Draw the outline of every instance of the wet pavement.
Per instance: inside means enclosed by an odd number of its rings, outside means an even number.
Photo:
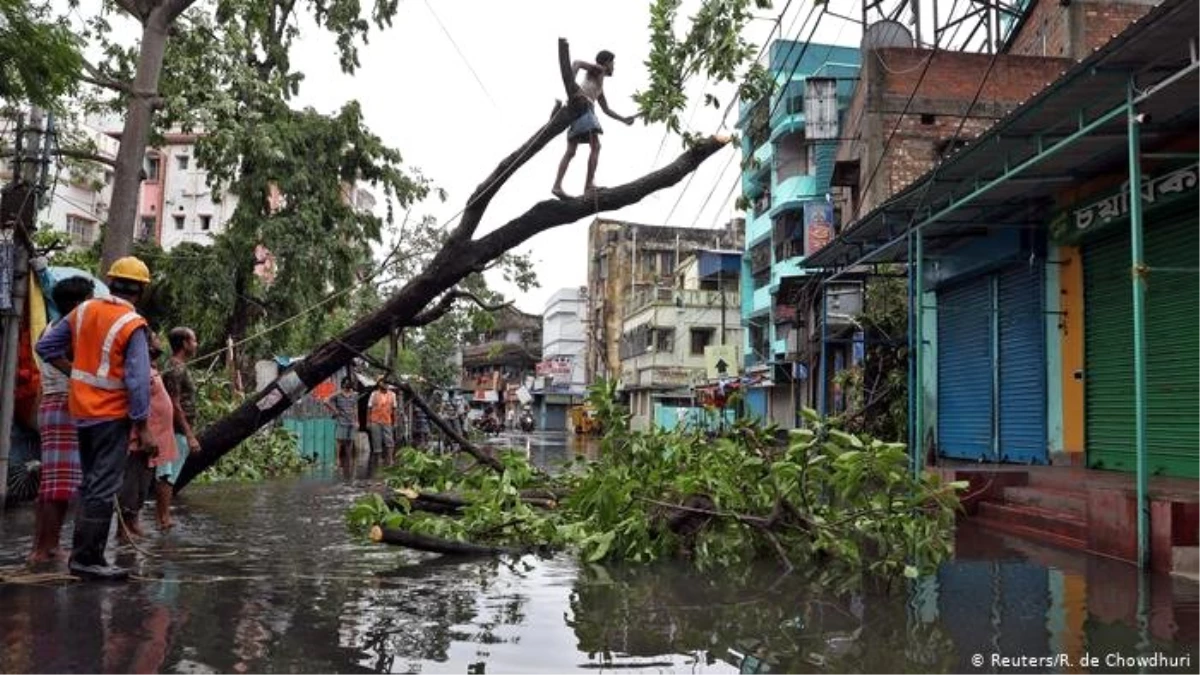
[[[176,511],[177,528],[167,537],[150,536],[143,552],[122,550],[120,561],[137,566],[140,578],[128,584],[0,585],[0,672],[439,672],[470,673],[627,671],[712,673],[755,672],[1197,672],[1198,586],[1167,577],[1143,577],[1124,563],[1067,552],[971,528],[960,530],[956,557],[937,573],[889,594],[836,592],[805,581],[801,573],[781,577],[775,567],[703,574],[679,565],[601,567],[582,565],[567,556],[516,561],[452,559],[361,542],[346,531],[343,512],[371,483],[345,483],[324,475],[258,484],[193,486],[182,494]],[[0,525],[0,567],[17,566],[28,549],[32,510],[11,509]],[[560,436],[536,434],[527,438],[531,459],[546,465],[593,449]],[[1157,655],[1177,659],[1146,668],[1118,659]],[[996,661],[1023,657],[1056,659],[1038,662]],[[523,448],[526,436],[505,438]]]

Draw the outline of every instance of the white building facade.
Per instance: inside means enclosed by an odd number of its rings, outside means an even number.
[[[586,336],[584,321],[587,311],[587,287],[561,289],[553,294],[547,302],[543,315],[542,348],[542,360],[537,366],[533,389],[538,427],[544,430],[561,430],[567,427],[567,409],[572,405],[580,402],[586,394],[585,364]]]

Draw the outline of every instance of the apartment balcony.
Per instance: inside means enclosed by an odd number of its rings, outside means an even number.
[[[805,116],[802,111],[792,112],[789,113],[781,109],[772,121],[770,140],[773,143],[788,135],[794,133],[803,132],[805,128]]]
[[[746,225],[745,241],[747,250],[758,244],[765,238],[770,236],[772,229],[772,220],[769,210],[749,219]]]
[[[771,168],[774,155],[774,146],[768,139],[753,150],[751,168],[761,171],[765,169],[769,170]]]
[[[723,302],[726,309],[736,312],[740,306],[738,293],[731,291],[663,288],[640,289],[635,292],[627,306],[624,316],[627,319],[648,308],[656,306],[682,308],[711,308],[720,309]]]
[[[818,188],[816,176],[805,174],[791,176],[779,182],[772,191],[773,197],[773,204],[768,213],[772,218],[785,211],[802,209],[804,202],[816,199],[822,199],[826,196]]]
[[[768,308],[772,305],[772,294],[773,288],[771,284],[767,284],[753,291],[752,311],[757,311]]]

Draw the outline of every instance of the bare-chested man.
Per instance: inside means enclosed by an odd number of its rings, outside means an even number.
[[[603,91],[604,77],[612,76],[614,71],[614,54],[604,49],[597,54],[595,64],[576,60],[572,65],[572,73],[576,74],[581,70],[585,71],[585,78],[580,87],[582,93],[589,101],[588,109],[573,121],[569,127],[567,137],[568,145],[559,166],[552,193],[559,198],[569,198],[561,185],[579,144],[586,141],[590,147],[585,186],[585,195],[593,193],[596,187],[594,182],[600,147],[599,136],[602,130],[595,112],[595,104],[599,103],[600,108],[609,116],[628,125],[633,123],[637,116],[621,116],[610,109]]]

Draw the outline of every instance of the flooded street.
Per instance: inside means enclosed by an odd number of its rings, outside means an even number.
[[[194,486],[179,499],[177,528],[166,538],[148,537],[144,553],[122,548],[119,562],[137,566],[138,580],[127,584],[0,585],[0,670],[7,672],[366,672],[477,673],[602,671],[717,673],[752,672],[1055,672],[1138,671],[1138,666],[1104,667],[1106,654],[1188,657],[1186,665],[1143,669],[1149,672],[1196,672],[1199,589],[1191,582],[1162,577],[1140,579],[1134,567],[971,529],[960,531],[957,557],[934,575],[887,595],[837,592],[807,583],[799,572],[781,578],[776,567],[704,574],[676,565],[629,567],[584,566],[568,556],[512,561],[451,559],[356,541],[344,526],[344,509],[371,483],[344,484],[324,475],[268,483]],[[19,565],[28,549],[33,510],[19,507],[6,514],[0,534],[0,567]],[[567,439],[535,437],[530,443],[530,456],[543,465],[577,452]],[[1065,665],[1011,668],[971,662],[975,656],[1068,657]],[[1101,667],[1078,667],[1084,655],[1100,656]]]

